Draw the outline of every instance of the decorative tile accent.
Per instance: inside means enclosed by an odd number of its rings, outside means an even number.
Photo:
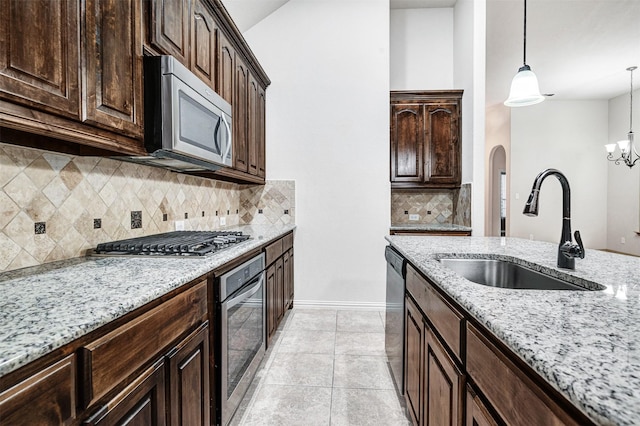
[[[93,220],[93,228],[96,229],[100,229],[102,227],[102,223],[101,219],[98,218]]]
[[[453,219],[453,211],[454,211],[452,191],[444,190],[407,191],[393,190],[391,194],[391,222],[393,225],[408,224],[451,224]],[[409,216],[415,214],[419,215],[420,219],[417,221],[410,221]]]
[[[248,185],[243,186],[241,192],[240,197],[239,216],[244,223],[265,224],[290,224],[295,223],[295,181],[267,181],[264,186]]]
[[[35,234],[45,234],[46,232],[46,222],[37,222],[34,224],[34,228]]]
[[[168,220],[168,216],[165,212],[162,216],[162,221],[165,222]]]
[[[142,228],[142,211],[131,211],[131,229],[137,229]]]

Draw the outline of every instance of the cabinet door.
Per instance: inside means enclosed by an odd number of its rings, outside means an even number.
[[[284,303],[285,305],[284,294],[284,263],[282,257],[277,260],[275,265],[276,269],[276,284],[275,288],[276,294],[276,300],[275,298],[277,313],[276,328],[284,315],[285,310]]]
[[[216,58],[218,29],[212,14],[204,2],[206,0],[194,0],[192,4],[191,13],[192,18],[191,25],[191,46],[190,50],[191,64],[191,70],[197,75],[206,83],[215,90],[216,86]]]
[[[190,0],[152,0],[151,9],[151,43],[165,53],[173,56],[186,66],[189,67],[189,44]]]
[[[425,363],[424,406],[424,424],[430,426],[456,426],[462,424],[462,415],[464,382],[464,376],[458,369],[432,331],[428,329],[426,333]]]
[[[277,321],[276,296],[276,267],[273,263],[266,271],[266,285],[267,297],[266,295],[267,302],[266,306],[267,334],[267,344],[269,344],[273,335],[275,332]]]
[[[459,108],[457,103],[453,102],[449,103],[442,103],[425,105],[424,112],[424,119],[426,135],[425,178],[425,183],[460,184],[460,169],[459,120]]]
[[[235,71],[234,64],[235,50],[225,35],[220,31],[218,39],[219,44],[218,55],[218,74],[217,91],[220,96],[232,105],[234,105]]]
[[[248,172],[247,133],[248,93],[249,70],[240,55],[235,54],[235,91],[233,101],[233,125],[234,129],[233,138],[234,162],[234,169],[245,172]]]
[[[141,3],[137,1],[126,2],[119,0],[87,0],[84,15],[86,27],[84,43],[85,48],[84,53],[86,88],[86,106],[83,121],[134,137],[143,137],[143,98],[142,88],[143,80],[141,32]]]
[[[259,86],[258,93],[258,104],[257,106],[258,110],[257,114],[258,118],[258,136],[257,134],[258,142],[257,146],[258,152],[258,159],[257,163],[258,169],[257,175],[260,177],[265,178],[266,174],[266,96],[265,89]]]
[[[123,425],[134,426],[162,426],[166,424],[165,413],[165,365],[161,359],[137,378],[127,387],[99,410],[90,418],[84,422],[85,425],[98,426]]]
[[[260,124],[258,102],[259,104],[259,87],[257,81],[254,76],[250,74],[249,76],[248,93],[248,106],[247,117],[248,121],[247,126],[248,133],[247,135],[248,163],[248,172],[253,175],[258,175],[258,164],[259,160],[258,156],[259,144],[259,136],[260,132],[259,127]]]
[[[404,378],[405,384],[405,397],[408,409],[412,420],[415,425],[421,424],[422,414],[422,392],[424,367],[424,328],[422,315],[418,310],[413,301],[410,297],[405,297],[405,374]]]
[[[167,361],[169,372],[169,381],[170,385],[168,390],[169,414],[169,425],[209,426],[210,404],[209,391],[209,353],[208,322],[204,324],[174,348],[167,356]]]
[[[424,144],[423,107],[418,104],[391,104],[391,182],[412,182],[421,183],[423,180],[423,150]]]
[[[70,425],[76,417],[76,369],[75,356],[71,355],[32,376],[0,394],[0,424],[7,425],[23,426],[52,424],[63,425]]]
[[[294,272],[293,265],[293,248],[283,255],[284,279],[284,309],[290,309],[293,301],[293,276]]]
[[[0,8],[2,12],[0,19],[0,98],[50,112],[77,119],[80,117],[79,38],[78,0],[0,0]]]
[[[466,426],[496,426],[504,424],[491,415],[489,411],[471,387],[467,386],[466,399]]]

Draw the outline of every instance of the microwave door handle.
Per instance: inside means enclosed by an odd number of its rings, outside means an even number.
[[[229,309],[233,307],[257,293],[261,287],[264,281],[264,273],[261,273],[258,282],[251,287],[251,289],[239,295],[228,301],[226,305],[226,309]]]
[[[227,140],[225,152],[222,158],[223,163],[229,153],[231,148],[231,130],[223,113],[221,117],[225,126],[227,130]]]

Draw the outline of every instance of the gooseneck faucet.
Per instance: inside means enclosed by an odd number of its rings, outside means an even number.
[[[585,258],[585,250],[578,230],[574,233],[577,244],[573,244],[572,240],[571,231],[570,198],[570,191],[569,182],[562,172],[556,169],[549,168],[538,174],[534,181],[531,193],[522,213],[528,216],[534,217],[538,215],[539,194],[542,183],[546,177],[553,175],[560,181],[563,196],[562,205],[563,218],[562,225],[561,237],[558,250],[558,257],[557,264],[559,268],[575,269],[575,257]]]

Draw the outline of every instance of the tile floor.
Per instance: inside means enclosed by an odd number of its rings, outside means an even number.
[[[280,327],[243,403],[231,422],[233,426],[266,425],[286,426],[291,425],[411,425],[405,414],[404,404],[396,392],[387,366],[384,348],[384,312],[335,310],[301,309],[297,308],[288,312]]]

